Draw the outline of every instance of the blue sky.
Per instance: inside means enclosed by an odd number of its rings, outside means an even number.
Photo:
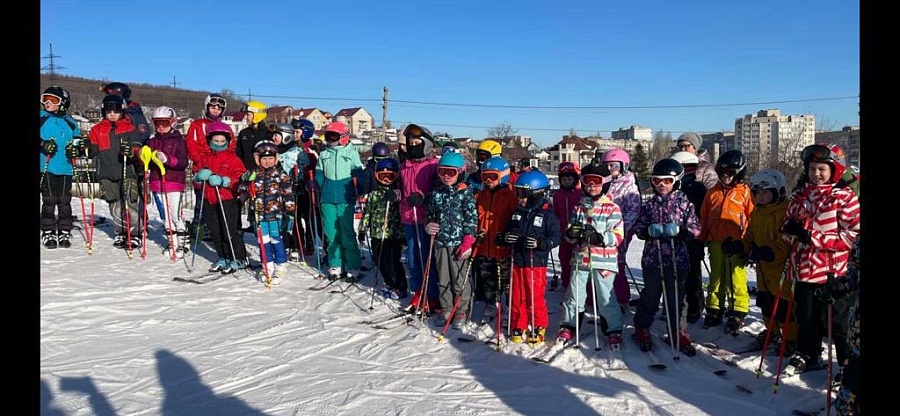
[[[573,128],[580,137],[598,133],[605,137],[622,126],[638,125],[668,132],[733,130],[735,118],[767,108],[779,108],[783,114],[811,114],[832,126],[859,125],[857,97],[860,89],[859,3],[854,1],[763,1],[749,2],[695,1],[347,1],[311,2],[203,0],[137,2],[41,0],[40,57],[48,55],[51,42],[63,74],[116,81],[171,85],[174,76],[180,88],[205,91],[233,90],[268,104],[318,108],[329,111],[362,105],[380,124],[382,87],[389,88],[388,118],[395,126],[415,121],[437,131],[481,139],[490,128],[505,122],[544,145],[554,143]]]

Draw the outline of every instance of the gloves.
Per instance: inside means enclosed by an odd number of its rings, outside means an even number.
[[[209,176],[207,180],[210,186],[217,187],[221,187],[223,183],[223,179],[222,176],[213,174]]]
[[[475,242],[475,237],[470,235],[464,235],[462,239],[462,243],[458,246],[454,253],[457,261],[466,260],[472,253],[472,248]]]
[[[58,146],[54,140],[43,140],[41,144],[41,151],[43,154],[51,156],[55,154],[58,148]]]
[[[231,181],[230,177],[226,176],[223,176],[221,182],[222,180],[222,184],[221,186],[226,188],[230,187],[231,183]]]
[[[256,177],[256,171],[252,170],[248,170],[248,171],[241,175],[240,180],[242,182],[247,183],[255,181]]]
[[[69,143],[65,148],[65,153],[67,158],[72,159],[80,156],[79,154],[80,150],[79,147],[75,146],[73,143]]]
[[[134,153],[134,148],[128,143],[121,143],[120,148],[120,152],[122,156],[129,158],[133,157],[135,152]]]
[[[774,261],[774,253],[772,249],[768,246],[761,246],[752,248],[748,256],[748,260],[755,262],[763,261],[766,262],[770,262]]]
[[[570,240],[580,240],[583,232],[583,228],[581,224],[571,224],[566,231],[566,238]]]
[[[400,191],[395,189],[396,190],[387,190],[384,194],[384,195],[383,199],[388,202],[394,203],[400,200]]]
[[[830,273],[824,285],[815,292],[819,298],[827,303],[833,304],[838,299],[840,299],[848,295],[852,290],[850,283],[850,279],[844,276],[839,277],[834,275],[833,273]]]
[[[417,192],[410,194],[407,198],[407,202],[410,207],[419,207],[424,205],[424,194]]]
[[[672,238],[677,237],[680,231],[680,228],[678,224],[674,222],[669,222],[663,225],[663,234],[668,237]]]
[[[195,174],[193,180],[196,182],[203,182],[208,180],[212,174],[212,170],[205,168],[203,168]]]
[[[742,255],[744,250],[743,245],[740,241],[735,239],[731,237],[727,237],[721,244],[723,254],[727,255]]]
[[[797,220],[792,218],[782,227],[782,232],[786,234],[795,236],[797,240],[806,244],[811,244],[810,231],[805,229],[801,223]]]
[[[430,222],[426,224],[425,229],[426,233],[433,236],[437,234],[440,230],[440,226],[438,223],[434,222]]]
[[[155,154],[156,158],[162,163],[166,163],[168,159],[165,153],[161,151],[156,151]]]
[[[664,233],[664,228],[662,224],[657,223],[653,223],[648,226],[648,233],[651,238],[660,238]]]
[[[681,228],[676,237],[675,238],[682,241],[692,240],[694,237],[693,233],[692,233],[686,228]]]
[[[605,242],[602,235],[591,225],[586,225],[582,234],[581,238],[582,242],[592,245],[596,246],[605,247]]]
[[[527,249],[536,249],[542,251],[546,249],[546,244],[544,240],[540,239],[533,235],[529,235],[524,238],[524,247]]]
[[[358,244],[362,244],[365,242],[366,232],[365,230],[360,230],[357,234],[357,241],[360,243]]]
[[[511,245],[515,244],[521,237],[521,236],[518,232],[514,231],[509,231],[504,234],[504,242]]]
[[[486,230],[478,230],[475,235],[475,243],[476,245],[480,245],[484,240],[486,234]]]

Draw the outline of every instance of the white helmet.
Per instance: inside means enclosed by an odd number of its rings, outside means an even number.
[[[780,200],[785,194],[786,179],[783,173],[774,169],[766,169],[753,174],[749,181],[751,190],[755,191],[765,189],[773,189],[777,200]]]
[[[681,151],[673,153],[669,158],[677,161],[684,166],[691,164],[695,165],[699,164],[699,159],[695,154],[685,151]]]
[[[175,110],[170,107],[166,106],[161,106],[154,109],[152,113],[152,119],[162,119],[171,120],[177,118]]]

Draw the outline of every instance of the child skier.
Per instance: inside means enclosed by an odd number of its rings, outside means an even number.
[[[283,236],[290,236],[290,230],[285,230],[283,224],[288,223],[296,208],[291,178],[278,163],[279,152],[276,143],[271,141],[263,141],[256,145],[255,152],[258,166],[245,172],[238,187],[239,196],[243,199],[248,199],[256,216],[257,236],[261,251],[261,260],[265,268],[258,272],[257,279],[263,281],[269,277],[269,284],[276,285],[287,276],[287,258]]]
[[[173,125],[178,120],[175,110],[167,106],[162,106],[154,109],[151,119],[155,129],[155,134],[148,141],[146,145],[163,165],[165,176],[155,162],[149,163],[149,190],[154,193],[154,198],[163,201],[164,225],[168,236],[175,235],[174,241],[170,241],[165,250],[170,254],[173,249],[176,257],[181,258],[189,251],[189,235],[180,211],[182,204],[182,196],[185,190],[186,174],[188,163],[187,146],[183,136]]]
[[[475,301],[482,300],[486,303],[481,318],[482,323],[493,318],[497,310],[498,294],[508,288],[510,267],[510,247],[497,245],[496,237],[507,228],[507,224],[518,204],[513,187],[509,181],[510,169],[509,164],[501,157],[495,156],[487,159],[481,165],[481,182],[484,188],[476,194],[476,204],[478,211],[478,225],[479,233],[484,236],[476,242],[476,256],[473,262],[473,276],[475,284]]]
[[[472,253],[478,220],[478,216],[474,195],[464,182],[465,172],[465,160],[460,153],[447,153],[440,158],[437,172],[441,185],[437,186],[426,199],[425,206],[427,218],[426,233],[433,238],[434,243],[433,260],[438,281],[441,310],[435,324],[442,327],[452,317],[452,328],[461,329],[467,321],[472,289],[472,285],[468,277],[471,267],[463,267]],[[451,311],[458,297],[460,300],[457,308],[451,317]]]
[[[360,277],[361,255],[354,226],[354,211],[357,198],[355,188],[352,179],[360,177],[363,167],[358,153],[350,141],[350,131],[348,126],[341,122],[332,122],[327,126],[324,134],[327,147],[321,151],[319,160],[315,168],[315,180],[322,199],[316,198],[321,208],[324,232],[327,245],[328,279],[333,280],[341,278],[342,272],[347,282],[356,282]]]
[[[82,136],[77,122],[66,112],[71,102],[68,91],[58,86],[52,86],[45,89],[41,97],[42,108],[40,112],[41,166],[42,170],[41,191],[42,206],[40,227],[42,232],[42,244],[49,249],[60,247],[67,248],[71,246],[71,232],[74,220],[71,204],[72,195],[71,190],[72,179],[74,174],[73,161],[83,150],[83,143],[74,144],[74,138]],[[60,153],[60,147],[66,150]],[[56,213],[59,218],[54,218]]]
[[[408,295],[408,288],[404,266],[401,262],[402,247],[405,241],[405,237],[399,215],[399,191],[398,187],[399,169],[399,164],[395,159],[387,158],[379,160],[374,170],[374,175],[377,186],[369,192],[357,233],[361,245],[366,235],[370,235],[371,250],[377,266],[384,280],[384,285],[381,291],[382,296],[396,300],[405,299]]]
[[[700,235],[701,228],[693,205],[679,188],[684,171],[683,167],[676,159],[662,159],[654,165],[651,178],[654,195],[644,204],[635,226],[636,237],[645,241],[642,257],[642,266],[645,285],[641,292],[638,307],[634,318],[635,332],[633,336],[642,352],[650,351],[652,347],[651,327],[662,296],[666,307],[668,340],[677,337],[679,350],[687,356],[694,356],[696,352],[686,328],[686,318],[683,312],[685,290],[683,285],[689,269],[689,255],[686,243]]]
[[[242,201],[236,197],[239,178],[246,170],[242,161],[235,153],[236,142],[229,127],[222,122],[214,121],[207,125],[207,141],[212,153],[202,157],[201,164],[202,168],[193,178],[194,182],[206,182],[204,196],[203,216],[212,238],[212,244],[219,258],[208,271],[226,274],[233,273],[248,266],[246,250],[242,237],[241,222],[241,211]]]
[[[550,250],[558,246],[561,236],[558,220],[551,209],[546,193],[550,186],[548,178],[540,171],[534,170],[518,176],[514,186],[519,205],[514,212],[505,229],[497,238],[497,244],[511,246],[513,268],[510,285],[510,316],[511,342],[518,343],[525,341],[532,345],[543,342],[548,324],[548,312],[545,298],[546,272]]]
[[[576,325],[580,326],[587,297],[588,282],[590,282],[592,301],[598,319],[603,318],[607,324],[604,332],[612,349],[618,350],[622,344],[623,312],[619,305],[614,289],[615,274],[618,269],[616,261],[618,248],[624,237],[623,219],[620,209],[606,194],[609,172],[604,165],[589,164],[581,172],[581,181],[583,197],[570,216],[565,234],[567,240],[574,245],[570,266],[573,270],[563,305],[563,314],[558,335],[558,341],[569,342],[576,336]]]
[[[275,145],[278,153],[277,158],[277,165],[287,175],[292,186],[291,198],[296,208],[286,213],[281,217],[281,230],[279,234],[285,250],[289,253],[289,260],[294,261],[300,261],[299,242],[300,237],[298,232],[300,224],[297,214],[296,205],[298,204],[296,190],[298,183],[303,183],[301,176],[301,157],[302,151],[295,140],[294,127],[287,123],[279,123],[272,126],[271,140]],[[254,149],[254,157],[259,157],[259,153]]]
[[[583,196],[580,180],[581,170],[576,162],[564,162],[559,164],[557,169],[559,181],[559,189],[553,193],[553,210],[558,219],[561,231],[567,229],[569,221],[580,201]],[[561,287],[564,291],[570,286],[571,272],[570,262],[576,243],[562,238],[558,251],[558,259],[561,269]]]
[[[701,316],[705,303],[702,280],[702,265],[706,255],[704,243],[701,239],[692,239],[685,241],[689,255],[689,270],[684,285],[685,289],[686,317],[687,324],[695,324]],[[706,187],[697,177],[698,168],[700,160],[695,154],[687,151],[674,152],[670,158],[678,161],[684,168],[684,174],[680,182],[679,190],[685,194],[690,202],[694,205],[694,210],[699,219],[701,207],[707,191]]]
[[[623,310],[628,309],[631,293],[626,270],[627,266],[626,256],[628,247],[633,235],[632,227],[640,212],[642,200],[634,174],[629,170],[630,156],[625,150],[614,148],[605,152],[601,158],[601,163],[605,164],[610,173],[609,189],[605,194],[620,208],[623,220],[624,236],[621,244],[618,248],[618,270],[615,280],[614,287],[617,299]]]
[[[733,334],[743,326],[743,320],[749,309],[749,297],[745,264],[740,243],[747,229],[747,222],[754,207],[750,189],[743,181],[746,162],[744,155],[739,150],[728,150],[718,157],[715,168],[720,181],[707,191],[700,212],[701,235],[700,239],[706,242],[709,249],[710,265],[710,275],[706,302],[707,312],[702,328],[707,329],[721,324],[724,318],[728,318],[724,332]],[[727,300],[729,305],[729,313],[726,317],[723,309]]]

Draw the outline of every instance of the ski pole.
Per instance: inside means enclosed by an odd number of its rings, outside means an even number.
[[[207,183],[208,182],[204,181],[201,188],[201,199],[194,202],[200,204],[198,215],[193,220],[196,225],[195,239],[192,251],[191,265],[189,271],[192,272],[194,268],[194,264],[196,257],[196,250],[198,245],[201,238],[200,233],[202,225],[198,223],[199,218],[202,218],[203,207],[204,201],[202,196],[205,196],[205,192]]]
[[[529,297],[531,321],[528,326],[529,331],[529,335],[534,339],[536,328],[535,313],[534,306],[535,308],[534,287],[534,268],[533,255],[534,249],[529,249],[529,266],[530,268],[529,273],[530,277],[529,288]],[[532,349],[534,348],[534,345],[531,345]]]
[[[776,369],[776,379],[773,388],[773,394],[777,394],[780,387],[780,381],[782,369],[782,365],[787,342],[786,342],[788,333],[787,329],[790,323],[791,316],[793,312],[794,300],[795,296],[791,296],[788,300],[785,323],[782,328],[782,343],[779,352],[779,357]],[[796,263],[789,259],[794,265],[794,274],[795,278],[799,277],[799,264]],[[796,236],[791,236],[790,246],[793,249],[796,242]],[[794,283],[797,280],[792,280],[792,289],[791,293],[793,294],[795,290]]]
[[[43,190],[43,184],[49,168],[50,158],[51,160],[51,154],[50,156],[49,154],[45,156],[45,160],[41,175],[39,187],[39,189]],[[50,187],[48,185],[48,192],[50,191]],[[56,139],[52,138],[50,139],[56,141],[54,140]]]
[[[93,243],[94,219],[94,212],[95,204],[94,191],[95,191],[92,179],[90,174],[92,169],[94,168],[94,164],[92,160],[87,157],[89,150],[86,146],[85,151],[85,159],[86,165],[85,169],[87,177],[88,187],[88,191],[90,199],[90,223],[88,237],[86,242],[88,255],[92,255],[93,251],[92,241]]]
[[[220,186],[216,185],[218,186],[214,186],[217,198],[218,205],[220,206],[220,210],[222,215],[222,223],[224,224],[225,232],[226,237],[231,251],[233,261],[237,261],[230,232],[228,225],[223,203],[220,192]]]
[[[315,249],[316,265],[318,273],[315,279],[324,279],[325,277],[322,273],[320,247],[318,221],[317,208],[315,196],[316,189],[313,185],[309,191],[311,202],[310,207],[312,228],[313,230],[313,240],[312,242]],[[312,184],[314,184],[314,173],[310,169],[309,174],[309,179]]]
[[[83,229],[85,236],[86,242],[88,237],[88,219],[86,216],[86,211],[85,204],[84,200],[86,196],[85,193],[85,184],[79,181],[77,173],[73,177],[76,189],[78,190],[81,208]],[[71,162],[74,168],[76,165],[76,158],[71,158]]]
[[[300,252],[300,264],[305,267],[307,264],[305,260],[305,254],[303,248],[302,237],[300,229],[299,204],[299,195],[294,194],[293,198],[295,203],[294,218],[294,233],[296,237],[298,248]],[[295,165],[293,169],[294,173],[293,177],[298,179],[299,171],[299,165]]]
[[[507,297],[508,301],[507,324],[507,342],[508,344],[510,339],[512,330],[511,319],[513,308],[513,301],[515,274],[515,255],[514,243],[510,247],[510,280],[508,293]],[[503,316],[498,315],[499,318]]]
[[[833,299],[829,299],[826,306],[827,314],[827,334],[828,342],[827,346],[828,350],[827,358],[828,356],[826,378],[826,416],[830,416],[831,405],[832,401],[833,366],[832,362],[833,356],[832,350],[833,344]],[[834,273],[829,273],[828,278],[833,280],[834,276]]]
[[[762,368],[768,346],[772,336],[772,334],[775,330],[774,328],[776,320],[777,312],[784,282],[784,272],[782,274],[774,301],[770,312],[771,314],[767,327],[769,328],[764,339],[758,367],[756,371],[757,378],[759,378],[762,373]],[[765,283],[765,277],[759,264],[757,262],[757,266],[756,270],[759,275],[761,280]],[[786,342],[786,339],[782,338],[782,343]],[[767,292],[771,293],[767,288]]]
[[[497,288],[495,294],[495,298],[496,310],[495,314],[496,324],[496,331],[495,331],[497,340],[495,350],[499,352],[500,350],[500,345],[502,330],[502,302],[501,298],[503,290],[502,285],[502,275],[500,261],[498,258],[497,263]]]
[[[680,315],[681,309],[685,303],[680,300],[678,293],[678,272],[676,262],[676,247],[674,237],[670,238],[671,255],[673,271],[673,286],[674,298],[673,300],[675,304],[674,310],[675,314],[675,338],[672,338],[673,348],[676,342],[678,343],[680,352],[680,340],[682,328],[681,329]]]
[[[593,307],[594,320],[594,328],[595,346],[594,351],[599,351],[601,350],[599,334],[598,322],[601,318],[598,312],[597,305],[597,293],[596,280],[594,277],[594,270],[592,266],[592,261],[589,261],[590,267],[589,266],[588,278],[590,281],[592,290],[592,294],[591,298]],[[597,272],[600,273],[599,269]]]
[[[452,308],[449,316],[453,317],[459,306],[464,293],[466,291],[470,273],[472,261],[477,250],[477,246],[471,254],[469,258],[457,272],[457,282],[459,279],[459,274],[465,270],[463,277],[463,283],[461,291],[456,295],[456,299]],[[438,343],[442,341],[452,321],[448,319],[445,323],[440,334],[438,335],[437,339]],[[451,288],[453,284],[451,281]]]
[[[253,209],[254,217],[256,224],[256,231],[260,252],[260,257],[262,264],[263,271],[265,279],[264,283],[268,289],[271,289],[271,276],[270,276],[267,264],[267,255],[266,253],[267,245],[262,233],[262,225],[260,220],[259,209]],[[256,205],[256,182],[252,181],[249,185],[249,191],[251,198],[250,203]]]
[[[156,164],[160,171],[160,175],[162,183],[161,193],[162,193],[164,205],[164,211],[168,225],[168,235],[170,247],[171,258],[173,262],[177,261],[175,252],[177,245],[175,238],[175,233],[172,216],[169,207],[166,179],[166,170],[164,164],[157,156],[155,152],[149,152],[152,161]],[[145,213],[147,211],[146,204],[144,204]],[[149,150],[149,147],[143,146]]]
[[[131,227],[129,201],[130,191],[126,189],[127,175],[127,156],[123,155],[122,184],[122,190],[121,195],[123,203],[123,214],[126,230],[126,247],[129,260],[133,259],[133,250],[131,240]]]
[[[668,290],[667,289],[665,273],[663,271],[663,259],[661,249],[661,244],[659,238],[655,239],[660,269],[661,284],[663,293],[664,306],[666,311],[666,327],[669,338],[669,343],[672,350],[673,361],[679,362],[680,356],[677,355],[675,345],[675,340],[672,333],[672,326],[671,324],[672,314],[669,308]]]
[[[373,310],[374,301],[375,297],[375,293],[379,283],[378,278],[379,274],[382,274],[381,281],[382,285],[386,284],[380,265],[382,260],[383,250],[385,244],[386,230],[390,206],[390,200],[385,200],[385,214],[381,229],[381,241],[377,256],[373,256],[373,260],[377,269],[375,274],[376,280],[373,285],[372,297],[370,303],[369,310]],[[368,243],[371,250],[372,247],[372,243],[370,236]],[[388,188],[387,192],[395,192]]]
[[[416,293],[413,298],[416,302],[417,309],[422,309],[422,303],[420,303],[423,299],[427,299],[427,277],[429,274],[427,269],[425,268],[430,267],[430,261],[434,240],[434,236],[431,237],[431,245],[429,249],[428,265],[423,264],[424,254],[422,251],[421,238],[421,234],[419,230],[419,225],[417,216],[418,206],[412,207],[415,235],[415,239],[419,254],[419,264],[422,269],[419,293]]]
[[[149,146],[144,145],[139,153],[139,159],[143,162],[145,175],[144,196],[145,202],[148,198],[147,194],[149,186],[149,165],[151,158],[152,151]],[[145,260],[147,251],[146,248],[147,245],[146,241],[147,237],[148,219],[147,204],[143,204],[143,219],[142,223],[143,233],[143,239],[141,256]]]
[[[427,294],[427,285],[431,274],[426,271],[430,270],[436,235],[431,235],[429,246],[429,252],[425,267],[426,272],[423,273],[422,287],[420,289],[418,308],[421,313],[419,318],[424,319],[429,312],[429,304]]]

